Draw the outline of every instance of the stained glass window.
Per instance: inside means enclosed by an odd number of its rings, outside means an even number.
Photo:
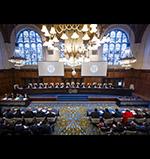
[[[108,32],[108,36],[110,37],[110,41],[109,42],[105,42],[103,45],[103,60],[107,61],[109,65],[119,65],[120,63],[120,58],[122,58],[126,56],[124,50],[128,47],[130,47],[130,43],[127,35],[124,31],[117,29],[115,29]]]
[[[39,34],[33,30],[29,29],[26,29],[20,32],[19,33],[16,40],[17,45],[19,48],[19,54],[22,58],[23,57],[27,59],[25,62],[25,65],[37,65],[37,62],[42,60],[43,55],[42,50],[42,40]]]

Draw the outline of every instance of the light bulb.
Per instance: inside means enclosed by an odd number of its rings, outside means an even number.
[[[85,41],[90,39],[89,35],[86,33],[85,34],[82,39],[85,40]]]
[[[97,42],[98,38],[94,35],[91,41],[93,42]]]
[[[90,27],[92,28],[96,28],[97,26],[97,24],[91,24]]]
[[[49,30],[47,30],[44,35],[47,37],[50,37],[50,35],[48,31]]]
[[[54,35],[53,42],[58,43],[59,41],[57,37],[55,36]]]
[[[42,25],[42,27],[41,31],[45,33],[46,32],[48,31],[46,25]]]
[[[68,37],[64,32],[60,38],[64,40],[67,40],[68,38]]]
[[[74,32],[71,37],[73,39],[78,39],[79,37],[79,35],[75,32]]]
[[[50,34],[55,35],[56,33],[55,28],[53,27],[51,27]]]
[[[84,24],[84,25],[82,29],[83,32],[87,32],[89,30],[87,24]]]

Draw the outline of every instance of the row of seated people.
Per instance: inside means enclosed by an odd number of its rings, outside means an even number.
[[[150,111],[148,110],[144,110],[142,111],[141,109],[131,110],[127,109],[123,111],[119,111],[118,109],[115,109],[115,111],[110,111],[107,109],[104,110],[103,113],[101,111],[101,115],[97,109],[90,114],[91,118],[90,119],[92,123],[92,124],[96,125],[100,130],[100,133],[103,134],[111,134],[115,133],[119,134],[120,133],[124,134],[129,133],[138,134],[142,133],[146,134],[150,134]]]
[[[77,82],[65,82],[67,83],[60,82],[62,83],[57,82],[55,83],[28,83],[27,87],[26,85],[25,88],[30,89],[39,89],[46,88],[44,89],[49,88],[114,88],[113,84],[111,83],[99,83],[95,82],[91,83],[87,83],[81,82],[83,83]],[[23,87],[21,87],[17,84],[15,84],[14,87],[14,89],[23,89]]]
[[[147,107],[147,109],[143,109],[137,108],[139,109],[134,109],[128,110],[130,109],[123,108],[121,109],[120,107],[120,110],[116,108],[115,110],[113,109],[109,109],[107,108],[99,110],[96,107],[94,111],[91,109],[87,110],[87,116],[90,116],[92,118],[97,118],[102,117],[106,119],[117,118],[121,118],[121,117],[125,119],[126,121],[129,118],[133,118],[131,117],[138,118],[150,118],[150,111]]]
[[[130,120],[126,121],[128,122],[123,122],[120,120],[121,121],[113,120],[111,121],[113,122],[107,122],[104,118],[100,118],[99,122],[93,124],[99,129],[99,133],[105,135],[150,135],[150,121],[148,120],[144,120],[139,122],[139,121],[134,119]]]
[[[21,95],[23,94],[13,94],[15,93],[7,94],[7,92],[1,100],[6,101],[24,101],[29,99],[28,95],[27,94]]]
[[[53,121],[49,120],[47,116],[42,119],[37,119],[36,117],[32,118],[27,118],[21,117],[23,118],[15,120],[4,118],[6,117],[0,118],[0,135],[18,135],[41,135],[45,134],[48,135],[53,133],[56,121]]]
[[[11,118],[19,118],[23,117],[27,118],[40,117],[46,117],[44,116],[51,117],[55,117],[59,116],[59,111],[55,109],[45,108],[4,108],[2,109],[1,109],[0,113],[0,117],[5,117],[10,119]]]
[[[137,96],[119,96],[118,99],[120,101],[143,101],[143,99]]]

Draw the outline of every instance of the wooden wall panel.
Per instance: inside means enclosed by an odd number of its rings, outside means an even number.
[[[11,93],[13,89],[13,77],[12,79],[13,75],[12,73],[14,73],[10,70],[0,70],[0,96],[2,96],[6,93]]]
[[[135,70],[136,77],[134,81],[135,83],[134,82],[135,86],[135,93],[136,93],[145,97],[149,99],[150,99],[150,70]]]

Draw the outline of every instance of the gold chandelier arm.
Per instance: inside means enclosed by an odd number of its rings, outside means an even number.
[[[57,25],[56,23],[55,28],[56,32],[59,34],[61,34],[64,30],[65,29],[61,26],[63,25]]]

